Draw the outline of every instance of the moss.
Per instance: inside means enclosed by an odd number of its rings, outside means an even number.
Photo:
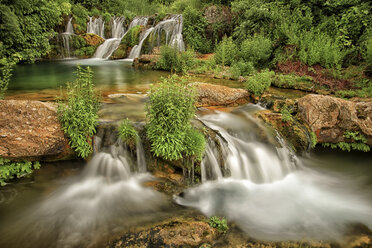
[[[121,42],[122,45],[126,45],[128,47],[133,47],[139,43],[139,41],[140,35],[144,28],[143,26],[136,26],[132,28],[131,28],[124,37]]]

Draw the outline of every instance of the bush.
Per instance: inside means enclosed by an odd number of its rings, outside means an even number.
[[[133,47],[139,43],[139,38],[143,27],[138,25],[131,28],[123,38],[121,42],[121,44],[125,45],[129,47]]]
[[[214,228],[215,228],[221,233],[226,233],[228,230],[229,229],[226,218],[222,217],[221,218],[216,216],[213,216],[209,218],[209,225]]]
[[[161,54],[159,59],[156,64],[156,68],[158,69],[165,70],[173,72],[181,72],[185,73],[194,67],[196,63],[196,59],[194,58],[194,54],[193,50],[190,50],[190,49],[185,52],[181,52],[176,49],[176,48],[169,46],[164,46],[159,50],[161,50]]]
[[[83,6],[80,4],[75,4],[74,6],[73,4],[72,12],[74,20],[74,23],[77,24],[74,28],[74,29],[76,33],[85,33],[87,29],[87,24],[88,10]]]
[[[264,71],[247,78],[245,85],[248,91],[256,96],[258,96],[262,95],[265,90],[270,86],[274,78],[275,74],[273,71]]]
[[[323,143],[322,145],[325,147],[331,147],[332,149],[339,148],[344,151],[358,150],[360,151],[369,152],[370,148],[368,144],[367,145],[367,140],[365,136],[357,131],[353,132],[348,130],[344,132],[344,138],[351,142],[347,142],[329,143]]]
[[[170,77],[162,79],[160,83],[151,89],[146,107],[147,107],[147,115],[149,122],[146,129],[148,137],[151,143],[151,150],[157,157],[161,157],[168,160],[176,160],[181,158],[185,155],[194,156],[200,160],[204,149],[204,142],[202,136],[192,129],[190,122],[195,113],[196,89],[188,84],[187,78],[174,75]]]
[[[240,61],[235,63],[230,67],[229,71],[232,77],[232,78],[237,79],[241,76],[247,76],[252,74],[253,72],[254,74],[255,69],[252,63],[253,62],[246,62]]]
[[[183,35],[184,39],[188,47],[190,47],[201,53],[208,53],[212,52],[212,41],[206,38],[205,31],[206,26],[208,25],[207,21],[203,15],[202,12],[189,6],[184,12],[183,17],[184,18]]]
[[[245,61],[248,62],[252,62],[255,67],[261,67],[261,68],[268,64],[272,51],[272,41],[262,36],[254,36],[243,41],[241,45],[240,53],[240,57]]]
[[[99,108],[99,97],[95,91],[92,79],[92,70],[88,67],[85,69],[78,66],[77,69],[77,79],[73,82],[67,82],[67,103],[60,101],[58,105],[58,116],[63,130],[70,139],[70,145],[77,153],[81,158],[86,158],[91,154],[92,150],[91,142],[93,134],[95,133],[98,120],[98,116],[97,112]]]
[[[40,163],[38,162],[30,162],[26,161],[22,162],[13,162],[7,159],[1,158],[0,156],[0,185],[2,186],[6,185],[6,181],[14,178],[18,178],[22,177],[31,173],[33,169],[39,169],[40,167]]]
[[[126,119],[122,121],[118,129],[119,135],[119,136],[123,141],[129,145],[135,146],[138,136],[137,132],[134,128],[129,119]]]
[[[292,118],[293,120],[291,113],[292,115],[292,112],[288,107],[287,105],[284,105],[281,110],[281,112],[280,110],[282,116],[281,118],[283,122],[288,122],[292,121]]]
[[[5,58],[1,58],[3,59],[0,59],[0,99],[3,99],[8,88],[8,85],[12,74],[12,68],[14,64],[9,61],[9,60]]]
[[[232,37],[227,38],[226,35],[218,45],[217,45],[215,53],[215,57],[216,63],[221,64],[224,66],[229,66],[231,65],[237,60],[238,56],[238,49],[234,42],[233,43]]]

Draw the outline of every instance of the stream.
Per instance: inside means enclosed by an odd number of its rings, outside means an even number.
[[[352,224],[363,224],[372,229],[372,153],[353,152],[349,153],[319,148],[301,157],[296,156],[276,133],[267,129],[253,117],[253,113],[263,107],[249,104],[229,112],[211,111],[198,111],[198,119],[207,127],[218,133],[216,140],[209,140],[201,168],[201,183],[188,188],[180,195],[169,196],[145,186],[146,182],[157,180],[147,170],[143,150],[137,150],[136,155],[128,151],[127,147],[118,140],[112,146],[100,147],[89,162],[71,161],[43,163],[41,168],[28,177],[15,181],[0,189],[0,247],[100,247],[115,234],[121,233],[130,228],[143,225],[180,213],[183,206],[208,217],[215,215],[224,216],[252,238],[264,240],[341,240]],[[9,88],[8,99],[48,100],[57,93],[64,81],[73,80],[73,72],[78,64],[92,66],[97,89],[103,92],[105,102],[100,115],[101,120],[116,121],[126,117],[138,121],[144,121],[144,99],[150,85],[169,73],[154,71],[134,71],[126,61],[69,60],[17,66]],[[107,97],[118,93],[131,93],[123,97]]]

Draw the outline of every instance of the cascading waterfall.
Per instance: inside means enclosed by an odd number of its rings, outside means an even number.
[[[0,238],[0,245],[7,247],[92,247],[102,238],[120,229],[129,227],[135,223],[145,221],[157,212],[165,203],[165,199],[162,194],[141,185],[145,182],[154,179],[151,175],[146,173],[146,165],[142,145],[139,140],[136,152],[137,159],[133,158],[132,154],[119,139],[112,145],[104,147],[99,147],[106,142],[100,142],[101,138],[96,138],[96,152],[90,161],[86,166],[80,177],[61,188],[51,195],[45,200],[35,206],[18,219],[14,226],[8,228],[14,232]],[[8,239],[11,245],[7,245]]]
[[[270,132],[264,129],[260,123],[254,120],[253,116],[244,109],[233,113],[225,113],[219,112],[199,118],[209,128],[215,130],[217,137],[214,141],[210,140],[206,152],[201,169],[203,184],[189,189],[181,196],[174,196],[175,201],[179,204],[196,208],[208,216],[216,215],[225,216],[229,221],[233,221],[251,237],[263,240],[302,240],[306,239],[327,240],[340,240],[341,236],[346,232],[349,224],[363,223],[372,228],[372,205],[370,199],[366,193],[359,190],[352,190],[355,185],[349,184],[342,179],[329,175],[320,174],[304,166],[300,160],[285,145],[282,139],[278,135],[275,140],[267,136]]]
[[[125,35],[126,33],[123,26],[123,23],[125,19],[124,17],[115,17],[111,19],[112,34],[112,38],[105,40],[105,42],[100,46],[97,49],[94,56],[95,58],[99,58],[108,59],[119,46],[122,39]],[[128,31],[133,27],[137,25],[146,25],[148,20],[148,17],[136,17],[130,24],[128,30]]]
[[[87,24],[87,33],[90,33],[98,35],[103,38],[104,38],[104,28],[105,24],[102,18],[102,17],[97,18],[89,17],[89,21]]]
[[[71,44],[73,35],[75,35],[74,32],[72,24],[72,16],[67,23],[65,32],[61,34],[62,42],[61,51],[62,49],[62,57],[65,58],[70,58],[71,56]]]
[[[170,45],[177,48],[181,51],[184,51],[185,49],[182,33],[183,25],[183,19],[182,15],[173,15],[168,19],[160,22],[154,27],[147,30],[141,38],[139,44],[133,47],[129,56],[127,57],[130,59],[134,59],[139,57],[141,52],[142,46],[147,37],[151,34],[154,34],[153,41],[156,42],[156,46],[161,46],[161,38],[163,31],[165,34],[165,44]]]

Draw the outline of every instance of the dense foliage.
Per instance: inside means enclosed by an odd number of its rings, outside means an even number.
[[[77,74],[77,79],[73,82],[67,82],[67,102],[60,101],[58,107],[58,116],[63,130],[69,138],[71,147],[75,150],[80,157],[86,158],[91,154],[92,150],[91,141],[92,143],[92,137],[95,133],[98,120],[97,112],[99,107],[99,98],[94,89],[94,85],[92,81],[92,70],[88,67],[85,69],[78,66],[76,74]]]
[[[257,73],[252,76],[248,77],[245,85],[248,91],[256,96],[258,96],[262,95],[265,90],[270,86],[274,78],[275,74],[274,72],[270,71],[262,71],[264,72]]]
[[[6,181],[16,178],[19,178],[29,174],[32,173],[33,169],[39,169],[41,165],[40,164],[39,162],[32,162],[28,161],[20,162],[11,161],[0,157],[0,186],[2,186],[6,185]]]
[[[193,50],[190,49],[184,52],[180,52],[175,48],[171,46],[163,46],[160,50],[161,52],[160,57],[156,63],[156,68],[158,69],[165,70],[173,72],[186,72],[190,70],[195,64],[196,63]]]
[[[137,132],[132,124],[129,119],[124,119],[120,124],[118,128],[119,137],[126,143],[129,145],[134,146],[136,143],[138,136]]]
[[[215,228],[221,233],[226,233],[229,229],[226,218],[222,217],[215,216],[211,216],[209,219],[209,225],[214,228]]]
[[[170,77],[162,79],[162,81],[151,89],[147,106],[147,114],[149,122],[146,128],[148,137],[151,143],[151,150],[157,157],[161,157],[168,160],[176,160],[188,155],[200,160],[204,151],[205,141],[203,135],[192,128],[190,121],[195,113],[195,109],[194,105],[196,98],[196,91],[194,87],[189,85],[187,78],[174,75]]]

